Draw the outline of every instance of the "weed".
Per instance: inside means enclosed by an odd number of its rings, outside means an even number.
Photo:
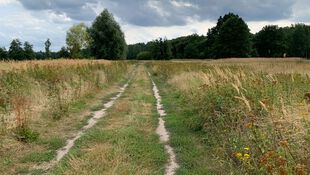
[[[29,128],[30,127],[22,126],[24,127],[19,127],[15,129],[15,133],[14,133],[17,140],[28,143],[33,142],[37,140],[39,136],[39,133]]]
[[[250,60],[252,61],[235,60],[202,62],[152,62],[147,64],[159,82],[168,84],[167,88],[180,95],[183,102],[182,111],[188,115],[184,122],[190,130],[196,133],[207,147],[215,161],[222,165],[226,172],[239,172],[250,174],[260,174],[264,173],[277,174],[291,174],[298,171],[308,172],[307,166],[303,168],[303,165],[309,164],[309,142],[305,141],[307,130],[304,123],[309,121],[308,93],[310,81],[306,67],[310,68],[308,63],[298,64],[294,61],[280,60],[271,68],[271,61]],[[260,163],[269,151],[274,152],[274,156],[268,157],[268,162]],[[245,147],[251,148],[250,152],[243,152]]]
[[[28,162],[36,162],[40,163],[49,161],[53,159],[55,152],[51,151],[47,151],[45,152],[34,152],[24,156],[21,160],[21,162],[25,163]]]

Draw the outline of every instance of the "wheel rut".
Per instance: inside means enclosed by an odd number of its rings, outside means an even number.
[[[165,122],[164,118],[166,115],[166,113],[163,107],[161,100],[161,98],[158,87],[157,86],[151,77],[151,75],[148,71],[148,74],[152,82],[153,88],[154,97],[155,97],[157,102],[156,103],[157,111],[159,115],[159,121],[158,126],[156,130],[156,133],[159,135],[161,143],[164,144],[165,149],[169,156],[169,160],[166,166],[165,173],[165,175],[174,175],[179,167],[179,166],[176,159],[176,155],[173,148],[169,145],[169,138],[170,134],[167,130],[165,126]]]
[[[105,107],[97,111],[91,113],[93,117],[92,117],[88,120],[86,125],[79,131],[72,135],[71,138],[66,140],[66,145],[57,151],[56,156],[53,160],[47,163],[42,164],[34,168],[35,169],[39,170],[40,169],[46,171],[52,168],[64,158],[74,146],[76,141],[82,137],[86,132],[97,124],[99,120],[103,118],[106,114],[108,109],[110,109],[114,104],[123,94],[129,85],[132,79],[132,77],[119,89],[118,93],[107,102],[103,105]]]

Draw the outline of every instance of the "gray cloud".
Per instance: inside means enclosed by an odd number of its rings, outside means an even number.
[[[64,14],[68,17],[74,20],[83,21],[89,21],[94,19],[96,15],[96,14],[90,5],[99,2],[96,0],[39,0],[41,1],[33,0],[18,0],[26,9],[39,11],[37,10],[46,10],[50,11],[55,14]]]
[[[219,16],[229,12],[233,12],[238,14],[248,21],[263,21],[261,20],[272,21],[290,18],[293,13],[292,8],[296,1],[294,0],[253,0],[249,1],[243,0],[167,0],[39,0],[19,0],[25,8],[32,10],[50,10],[59,13],[63,13],[74,20],[90,21],[94,19],[96,14],[89,4],[96,5],[101,4],[102,7],[108,9],[116,16],[124,22],[127,23],[139,26],[160,26],[185,25],[190,19],[205,20],[216,20]]]

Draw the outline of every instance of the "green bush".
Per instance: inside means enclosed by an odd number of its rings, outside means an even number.
[[[16,128],[15,132],[15,136],[17,139],[18,140],[26,143],[30,143],[36,141],[39,137],[39,133],[26,126],[24,126]]]
[[[152,58],[151,53],[147,51],[142,51],[144,52],[140,52],[137,56],[137,59],[140,60],[151,60]]]

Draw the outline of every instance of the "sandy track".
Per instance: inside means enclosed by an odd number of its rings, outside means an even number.
[[[157,105],[157,110],[159,114],[159,124],[157,129],[156,132],[160,137],[160,141],[164,144],[166,152],[168,153],[169,157],[169,161],[167,165],[166,166],[165,175],[174,175],[179,167],[179,166],[176,160],[176,155],[173,149],[169,144],[169,133],[166,128],[164,118],[166,115],[165,111],[161,102],[161,97],[159,93],[159,91],[155,83],[152,79],[150,74],[148,71],[148,74],[152,82],[153,86],[153,92],[157,102],[156,107]]]
[[[127,83],[120,88],[117,95],[111,98],[110,97],[110,101],[104,104],[104,108],[100,110],[93,112],[92,115],[93,117],[88,120],[87,125],[86,125],[78,132],[71,137],[73,138],[68,139],[65,146],[57,151],[57,154],[55,159],[50,162],[35,167],[35,169],[41,169],[45,171],[46,171],[52,168],[53,167],[67,155],[71,149],[75,144],[75,142],[79,139],[91,128],[96,125],[98,121],[106,115],[106,111],[113,106],[116,100],[119,99],[127,88],[131,80],[130,78]]]

